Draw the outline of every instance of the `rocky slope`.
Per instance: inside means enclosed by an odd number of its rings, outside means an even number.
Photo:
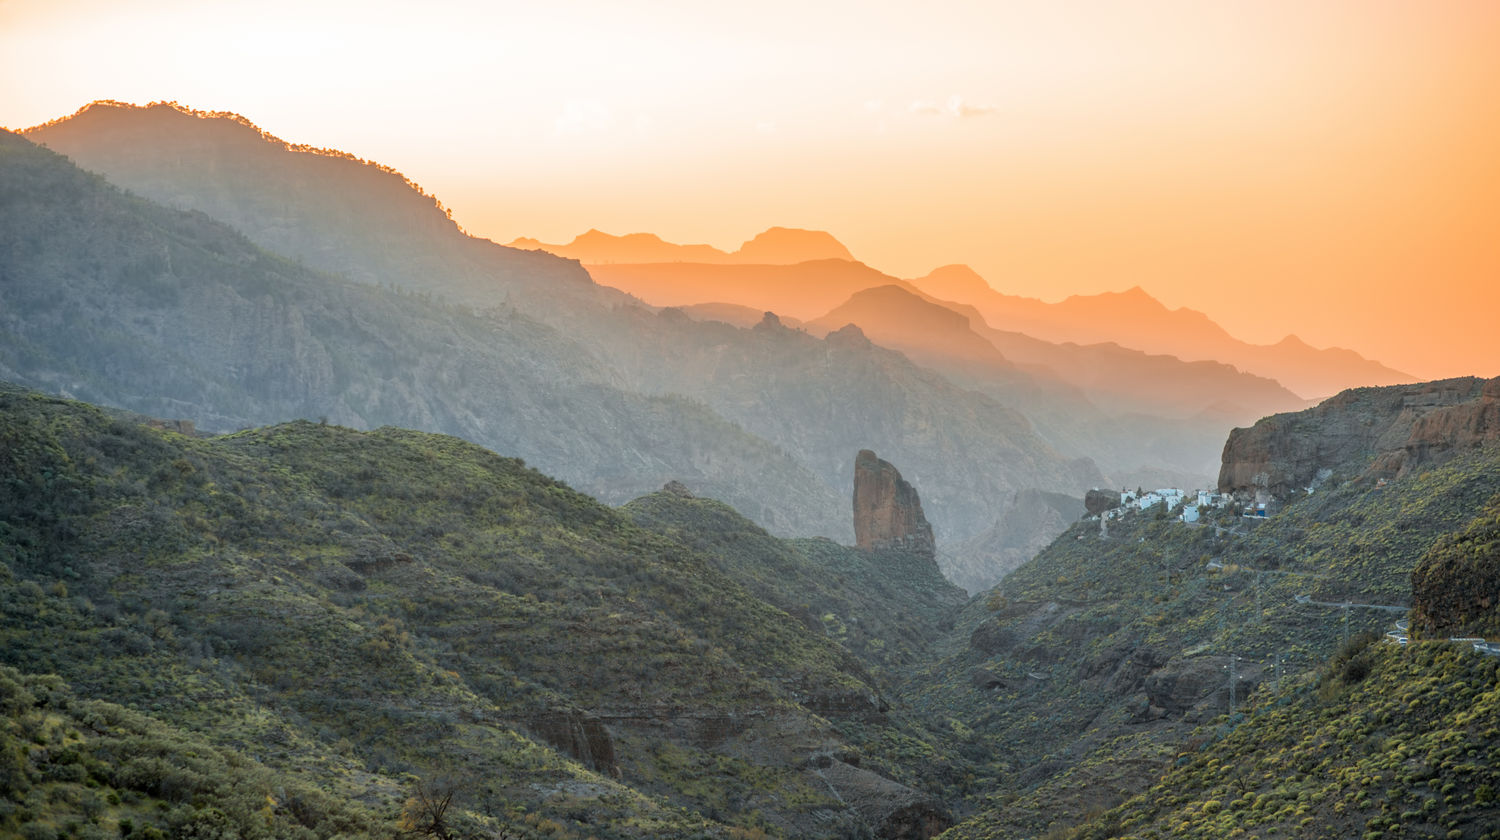
[[[1373,444],[1359,454],[1348,438],[1347,401],[1363,404],[1382,393],[1399,415],[1405,394],[1480,393],[1480,382],[1342,395],[1321,407],[1327,413],[1298,415],[1309,452],[1336,452],[1352,468],[1329,479],[1313,494],[1296,494],[1273,517],[1249,522],[1226,510],[1189,526],[1164,511],[1131,513],[1121,520],[1080,522],[963,610],[952,634],[938,648],[940,660],[904,685],[897,696],[917,708],[940,708],[960,722],[946,748],[973,761],[965,771],[997,780],[978,812],[951,831],[953,837],[1065,836],[1076,825],[1082,836],[1171,836],[1189,829],[1208,837],[1223,824],[1180,809],[1216,796],[1201,787],[1182,792],[1164,809],[1161,789],[1139,800],[1159,776],[1198,758],[1199,750],[1242,723],[1235,710],[1259,702],[1265,729],[1235,732],[1246,743],[1284,744],[1286,720],[1273,711],[1289,703],[1316,712],[1305,693],[1285,694],[1294,675],[1321,668],[1345,640],[1367,630],[1381,636],[1410,604],[1420,604],[1412,622],[1486,631],[1492,510],[1500,485],[1500,441],[1450,450],[1447,459],[1425,461],[1380,483],[1357,479],[1378,457]],[[1453,801],[1443,819],[1464,827],[1478,813]],[[1374,776],[1381,750],[1343,757]],[[1350,803],[1363,825],[1380,814],[1361,803]],[[1120,821],[1088,817],[1119,806]],[[1408,675],[1399,679],[1427,686],[1430,675]],[[1323,814],[1313,826],[1346,825]],[[1474,396],[1449,404],[1455,411],[1474,404]],[[1321,445],[1316,417],[1329,417]],[[1235,752],[1254,764],[1253,746]],[[1402,816],[1391,824],[1422,823]],[[1355,726],[1358,718],[1328,726]]]
[[[464,817],[486,832],[564,836],[725,836],[761,830],[798,837],[926,837],[947,825],[946,809],[933,796],[860,763],[860,743],[838,729],[847,720],[877,742],[911,730],[883,700],[883,682],[831,634],[755,596],[726,564],[643,518],[638,523],[522,465],[453,438],[387,428],[368,433],[305,421],[203,440],[155,429],[92,407],[7,388],[0,389],[0,572],[0,662],[28,673],[56,673],[78,697],[118,704],[205,743],[235,764],[262,763],[268,772],[395,818],[412,778],[455,785]],[[889,605],[912,601],[940,611],[945,587],[928,562],[926,580],[890,557],[867,557],[863,579],[884,581]],[[935,619],[901,617],[887,606],[870,612],[864,647],[921,656]],[[803,596],[820,603],[858,604],[859,598],[801,547],[773,542],[775,554],[810,586]],[[175,781],[152,789],[173,805],[217,800]],[[124,767],[94,770],[101,781],[138,779],[145,769],[120,759]]]
[[[1361,476],[1373,480],[1395,478],[1443,461],[1500,437],[1500,378],[1488,380],[1467,377],[1406,386],[1352,389],[1303,412],[1266,417],[1248,429],[1234,429],[1226,443],[1218,488],[1247,498],[1257,495],[1285,499],[1335,474],[1347,479]]]
[[[1364,638],[1352,640],[1321,672],[1306,675],[1260,695],[1244,713],[1196,736],[1149,790],[1068,830],[1060,829],[1050,836],[1080,840],[1128,837],[1217,838],[1229,836],[1446,837],[1461,840],[1492,837],[1500,804],[1495,795],[1500,771],[1488,749],[1500,724],[1500,693],[1496,689],[1496,660],[1456,646],[1432,645],[1405,648]]]

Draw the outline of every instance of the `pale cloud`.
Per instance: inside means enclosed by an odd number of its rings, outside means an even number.
[[[926,100],[920,100],[912,102],[908,109],[913,113],[926,116],[945,116],[950,118],[959,119],[987,115],[996,113],[998,109],[992,106],[968,104],[959,94],[952,94],[942,104]]]
[[[759,134],[774,134],[777,130],[777,124],[773,121],[756,122],[755,129]]]

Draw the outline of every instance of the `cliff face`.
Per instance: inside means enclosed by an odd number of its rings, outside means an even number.
[[[1314,484],[1325,470],[1373,479],[1400,477],[1500,437],[1500,377],[1488,380],[1465,377],[1413,385],[1348,390],[1306,411],[1264,417],[1252,427],[1233,430],[1226,442],[1218,485],[1221,492],[1282,497]]]
[[[853,502],[856,545],[863,549],[905,548],[935,558],[935,545],[932,529],[923,513],[918,494],[893,465],[880,459],[871,450],[860,450],[855,461]]]

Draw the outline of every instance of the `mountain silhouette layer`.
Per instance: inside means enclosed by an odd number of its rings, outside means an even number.
[[[594,229],[581,234],[568,244],[555,245],[528,238],[519,238],[509,243],[511,247],[544,251],[588,264],[685,262],[707,264],[792,264],[814,260],[835,259],[854,260],[848,249],[827,232],[779,227],[772,227],[747,241],[735,252],[726,252],[708,245],[681,245],[668,242],[653,233],[636,233],[617,237]]]
[[[27,133],[144,197],[206,214],[244,233],[255,245],[329,275],[404,291],[440,307],[458,305],[484,321],[497,308],[541,324],[588,363],[587,387],[670,410],[674,405],[718,419],[726,449],[718,454],[702,432],[679,438],[672,425],[574,403],[574,397],[538,396],[547,409],[525,420],[534,435],[551,436],[548,411],[565,418],[556,428],[594,425],[638,438],[633,445],[585,447],[583,454],[617,459],[609,469],[584,468],[562,446],[536,451],[486,437],[474,438],[522,456],[612,501],[628,486],[637,494],[674,477],[648,465],[678,460],[693,491],[709,493],[728,465],[754,460],[752,439],[767,442],[782,453],[771,461],[797,465],[822,480],[821,501],[776,493],[752,479],[730,501],[778,533],[847,536],[848,523],[836,501],[849,491],[846,454],[872,446],[898,464],[925,492],[948,501],[932,518],[939,544],[957,544],[986,528],[1022,488],[1068,493],[1104,480],[1097,468],[1083,458],[1063,456],[1037,435],[1027,419],[993,398],[962,388],[868,341],[817,340],[791,330],[745,331],[655,310],[619,291],[594,284],[576,262],[543,253],[513,249],[463,235],[436,203],[390,170],[343,155],[291,146],[229,116],[190,113],[175,107],[95,104],[70,118]],[[539,349],[521,343],[497,363],[496,375],[528,368]],[[561,363],[540,377],[555,384],[536,393],[571,389],[578,378]],[[413,197],[391,206],[367,199],[387,186],[403,188]],[[418,420],[409,425],[468,435],[459,425]],[[380,376],[408,376],[404,363],[374,372]],[[463,389],[421,377],[421,388]],[[486,417],[488,413],[465,410],[454,418]],[[642,470],[628,466],[643,455]]]

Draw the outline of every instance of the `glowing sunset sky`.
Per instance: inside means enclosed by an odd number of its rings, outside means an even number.
[[[969,263],[1001,291],[1049,298],[1142,286],[1169,305],[1202,309],[1239,337],[1266,343],[1293,331],[1316,346],[1345,345],[1422,377],[1500,371],[1500,154],[1500,2],[1326,0],[842,3],[775,0],[731,5],[695,2],[204,2],[200,0],[0,0],[0,124],[18,129],[71,113],[90,99],[174,100],[198,109],[235,111],[288,141],[337,148],[396,167],[442,199],[468,231],[504,242],[521,235],[563,242],[590,227],[731,248],[772,224],[829,230],[869,265],[908,278],[949,262]]]

